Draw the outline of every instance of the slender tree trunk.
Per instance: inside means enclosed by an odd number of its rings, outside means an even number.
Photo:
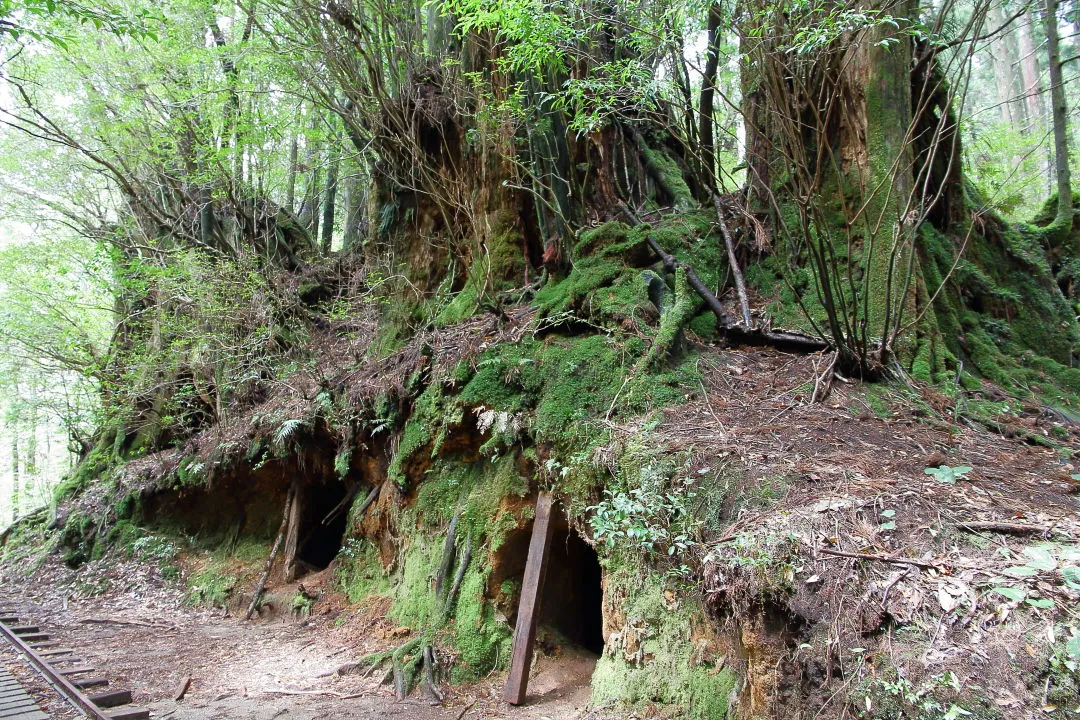
[[[18,519],[19,515],[21,499],[20,464],[20,456],[19,429],[17,419],[9,424],[9,430],[11,433],[11,450],[12,492],[11,498],[12,506],[12,521]]]
[[[296,211],[295,200],[296,182],[298,170],[297,162],[298,160],[298,150],[301,116],[300,108],[298,106],[294,126],[294,130],[291,139],[288,156],[288,170],[285,207],[291,213]]]
[[[1067,118],[1067,106],[1063,82],[1058,33],[1057,0],[1045,0],[1045,20],[1048,54],[1048,68],[1051,96],[1051,114],[1054,137],[1054,156],[1058,198],[1055,225],[1064,236],[1068,235],[1072,226],[1072,205]]]
[[[716,166],[714,132],[714,100],[719,59],[720,27],[722,18],[720,6],[715,3],[710,7],[707,31],[708,39],[706,61],[703,75],[699,106],[699,135],[703,170],[703,178],[707,185],[710,193],[717,189],[715,177]]]
[[[325,255],[332,251],[333,233],[335,220],[336,200],[338,189],[338,176],[341,157],[340,138],[336,132],[328,149],[330,163],[328,167],[322,218],[322,249]]]
[[[996,95],[1001,121],[1011,126],[1022,118],[1022,110],[1016,106],[1018,94],[1016,78],[1013,66],[1016,61],[1015,36],[1013,32],[1002,32],[991,45],[992,64],[994,73]],[[988,9],[989,26],[994,30],[1005,24],[1005,17],[1000,0],[991,3]]]
[[[364,210],[364,201],[365,195],[363,185],[355,167],[350,162],[344,181],[345,203],[345,223],[342,246],[343,251],[349,251],[361,244],[361,227]]]
[[[1033,19],[1029,13],[1023,17],[1018,24],[1017,35],[1021,55],[1020,60],[1020,66],[1023,89],[1023,95],[1029,129],[1037,128],[1042,122],[1044,114],[1040,91],[1040,68],[1031,31]]]

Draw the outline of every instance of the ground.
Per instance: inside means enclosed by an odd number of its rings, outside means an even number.
[[[48,561],[30,578],[3,573],[0,595],[13,600],[32,618],[111,680],[114,687],[133,689],[135,704],[150,708],[154,717],[178,720],[273,720],[331,718],[414,718],[418,720],[455,720],[493,718],[568,720],[577,719],[603,720],[603,713],[588,711],[588,680],[594,660],[586,656],[554,661],[540,656],[532,676],[529,704],[514,709],[499,700],[506,673],[496,673],[471,687],[451,688],[444,706],[418,692],[402,703],[395,699],[392,686],[381,685],[378,678],[334,674],[338,668],[365,653],[390,646],[400,631],[379,616],[379,605],[343,608],[339,597],[316,603],[311,618],[275,617],[246,622],[221,610],[199,609],[185,602],[181,586],[162,582],[155,569],[129,561],[108,564],[109,590],[86,598],[76,573],[53,561]],[[191,684],[181,701],[174,699],[187,676]],[[319,578],[304,579],[315,587]]]
[[[678,459],[671,479],[685,498],[692,542],[673,560],[642,557],[622,577],[668,569],[660,605],[678,607],[681,593],[699,603],[716,643],[693,629],[661,640],[710,646],[695,662],[707,673],[735,670],[742,681],[734,690],[741,716],[796,718],[981,718],[992,720],[1071,717],[1080,706],[1080,521],[1080,431],[1073,407],[1052,408],[1005,394],[990,384],[945,395],[939,388],[908,382],[866,385],[837,376],[823,402],[819,399],[831,357],[712,346],[691,337],[690,352],[700,379],[679,405],[621,420],[598,419],[614,439],[587,460],[602,465],[658,453]],[[36,556],[41,565],[28,574],[30,556],[0,567],[0,592],[24,602],[30,615],[84,654],[161,717],[254,720],[331,717],[449,719],[496,717],[560,720],[655,715],[657,708],[590,707],[592,658],[574,651],[538,658],[528,706],[513,709],[498,700],[506,674],[495,672],[473,685],[447,687],[444,706],[428,700],[422,689],[400,704],[380,676],[336,675],[334,671],[363,655],[399,645],[412,631],[387,621],[388,599],[376,597],[351,605],[335,589],[332,569],[300,580],[318,596],[307,619],[277,610],[252,623],[187,602],[186,588],[202,562],[193,552],[181,557],[179,579],[165,580],[162,567],[109,555],[72,572],[54,555]],[[618,588],[606,588],[606,657],[606,677],[649,666],[635,643],[653,609],[615,603]],[[274,583],[270,598],[276,608],[289,608],[297,585]],[[179,703],[173,699],[183,678],[191,675],[191,688]],[[608,564],[608,582],[619,574]],[[661,711],[680,718],[678,707]]]

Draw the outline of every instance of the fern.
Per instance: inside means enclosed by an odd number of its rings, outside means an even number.
[[[350,470],[353,450],[350,446],[341,451],[335,456],[334,465],[335,472],[339,478],[344,479]]]
[[[275,432],[273,441],[275,446],[279,448],[283,448],[305,424],[303,420],[299,419],[289,419],[282,423]]]

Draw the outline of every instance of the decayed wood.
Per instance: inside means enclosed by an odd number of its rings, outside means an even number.
[[[522,586],[512,650],[510,671],[504,690],[504,700],[513,705],[521,704],[525,700],[539,608],[546,572],[553,529],[551,522],[553,499],[550,493],[541,493],[537,499],[533,528]]]
[[[292,495],[292,506],[289,515],[284,554],[284,582],[292,582],[297,577],[297,554],[299,546],[299,534],[302,517],[302,496],[299,491],[298,482],[294,480],[290,491]]]
[[[962,521],[957,524],[962,528],[979,532],[983,531],[1022,535],[1027,534],[1037,534],[1042,535],[1049,532],[1050,528],[1040,525],[1033,525],[995,521]]]
[[[93,694],[88,696],[89,700],[99,707],[104,708],[110,708],[128,704],[132,702],[132,694],[130,690],[114,690]]]
[[[287,495],[280,527],[272,549],[265,566],[263,574],[255,589],[251,602],[245,615],[245,620],[249,620],[255,612],[269,576],[274,562],[282,544],[286,531],[291,509],[294,499],[295,484],[290,489]]]
[[[178,687],[177,691],[174,695],[174,701],[178,702],[184,698],[190,687],[193,678],[190,675],[186,675],[181,681]]]

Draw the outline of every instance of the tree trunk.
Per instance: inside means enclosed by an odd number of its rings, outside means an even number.
[[[322,219],[322,250],[324,254],[329,254],[332,248],[336,206],[336,200],[338,189],[338,176],[341,157],[340,139],[336,132],[328,149],[329,158]]]
[[[1047,37],[1048,59],[1048,68],[1051,96],[1051,111],[1054,139],[1054,153],[1057,190],[1057,205],[1054,226],[1061,237],[1068,237],[1072,228],[1072,199],[1069,160],[1069,149],[1067,119],[1067,108],[1060,55],[1058,31],[1057,0],[1045,0],[1045,24]]]
[[[1002,122],[1011,125],[1019,122],[1023,114],[1023,109],[1018,106],[1017,100],[1019,94],[1014,67],[1017,57],[1015,38],[1015,33],[1006,31],[997,36],[990,46],[998,107]],[[996,0],[989,5],[988,12],[989,27],[996,30],[1005,24],[1005,17],[1000,0]]]
[[[707,52],[699,104],[699,128],[698,132],[703,172],[703,179],[710,193],[717,191],[715,146],[714,135],[714,99],[716,87],[719,59],[720,27],[722,19],[721,7],[715,3],[710,6],[707,30]]]

